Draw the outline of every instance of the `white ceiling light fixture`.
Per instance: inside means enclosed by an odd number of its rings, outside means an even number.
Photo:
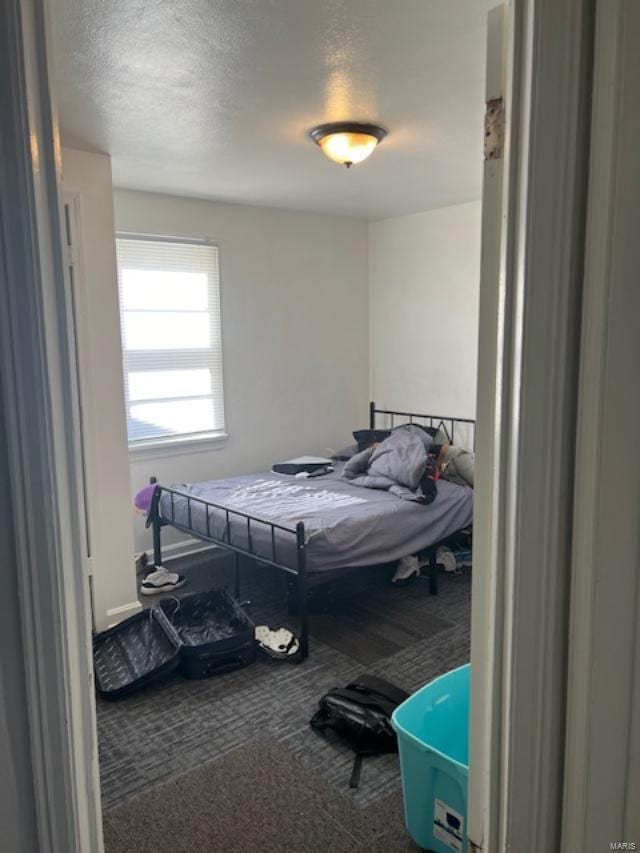
[[[387,131],[382,126],[353,122],[336,122],[317,126],[310,131],[309,135],[323,151],[328,158],[349,168],[355,163],[361,162],[370,156],[376,147],[387,135]]]

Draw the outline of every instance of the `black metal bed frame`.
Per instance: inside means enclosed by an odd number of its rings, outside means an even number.
[[[472,448],[475,449],[475,427],[476,423],[474,419],[436,415],[425,415],[416,413],[385,409],[378,409],[373,401],[369,403],[369,421],[370,429],[376,429],[376,415],[385,415],[389,417],[389,428],[394,429],[396,417],[408,419],[402,423],[413,424],[417,422],[421,425],[436,429],[441,429],[447,436],[452,444],[455,442],[455,432],[456,424],[466,424],[472,432]]]
[[[240,597],[240,557],[246,557],[262,564],[269,565],[295,578],[299,625],[300,659],[308,658],[309,650],[308,585],[306,559],[306,543],[304,522],[300,521],[293,526],[284,525],[216,503],[180,490],[156,484],[147,519],[147,527],[152,526],[154,562],[157,567],[162,564],[161,529],[165,526],[171,526],[199,539],[234,553],[235,595]],[[408,423],[425,422],[431,427],[442,428],[453,443],[456,423],[465,423],[473,426],[475,440],[475,422],[469,419],[438,416],[379,409],[371,401],[369,410],[370,428],[376,429],[376,415],[390,416],[392,429],[396,418],[408,418]],[[292,537],[295,542],[296,554],[295,567],[279,561],[276,543],[276,531]],[[270,530],[270,556],[259,555],[254,548],[252,536],[252,523],[256,523]],[[438,594],[436,552],[440,543],[435,543],[421,553],[429,559],[428,581],[430,594]],[[206,522],[206,533],[197,532],[190,526],[194,506],[204,507]],[[225,529],[222,537],[213,535],[210,525],[212,510],[224,514]],[[246,546],[232,543],[231,521],[242,523],[246,530]],[[186,499],[187,525],[175,521],[175,497]],[[167,518],[159,512],[162,494],[170,494],[171,517]]]

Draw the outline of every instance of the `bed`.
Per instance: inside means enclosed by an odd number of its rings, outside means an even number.
[[[317,478],[302,480],[271,472],[169,487],[156,485],[147,523],[153,528],[154,560],[157,566],[162,563],[161,530],[168,525],[224,548],[236,555],[236,588],[239,582],[238,560],[243,555],[280,570],[294,579],[300,628],[300,658],[308,656],[308,625],[307,592],[309,581],[334,575],[339,570],[387,563],[412,553],[425,553],[429,558],[429,585],[431,594],[437,594],[436,547],[457,532],[471,526],[473,513],[473,490],[440,479],[437,498],[429,506],[402,500],[387,492],[357,487],[341,478],[342,463],[337,463],[333,473]],[[471,420],[378,409],[370,403],[369,428],[392,428],[403,423],[414,423],[441,429],[453,443],[462,432],[471,447],[475,441],[475,424]]]

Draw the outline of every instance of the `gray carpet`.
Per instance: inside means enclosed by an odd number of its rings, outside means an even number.
[[[277,850],[287,853],[321,850],[383,850],[389,853],[414,850],[403,828],[398,756],[386,755],[365,760],[360,789],[348,789],[353,753],[328,744],[312,732],[308,724],[321,694],[365,670],[382,676],[410,691],[469,659],[470,583],[469,575],[441,575],[439,596],[429,597],[426,581],[399,589],[388,585],[386,570],[354,578],[343,590],[337,589],[330,615],[312,616],[311,658],[299,665],[265,660],[235,672],[200,681],[188,681],[177,676],[119,703],[98,702],[98,721],[107,853],[134,850],[234,851]],[[283,605],[281,584],[266,570],[257,571],[244,569],[243,596],[251,599],[250,613],[255,622],[295,626]],[[228,566],[222,561],[203,563],[200,557],[186,571],[191,591],[230,582]],[[255,783],[256,775],[267,780],[273,776],[279,795],[257,798],[247,820],[238,817],[251,804],[242,799],[244,787]],[[185,826],[198,823],[198,832],[185,839]],[[173,800],[182,789],[190,792],[174,807]],[[203,794],[190,805],[197,789],[210,792],[210,799]],[[155,846],[144,846],[146,837],[154,839]],[[278,841],[267,834],[274,825]],[[368,825],[374,835],[361,836]],[[134,826],[145,827],[134,838]]]
[[[312,618],[312,635],[315,640],[332,647],[336,651],[368,667],[394,655],[407,647],[432,637],[442,631],[452,627],[452,623],[433,614],[418,610],[412,613],[404,604],[404,597],[395,595],[389,607],[389,595],[394,591],[386,589],[369,594],[363,601],[347,601],[334,607],[330,613],[317,615]]]
[[[105,842],[108,853],[208,853],[213,850],[228,853],[252,853],[256,851],[281,851],[285,853],[354,853],[358,851],[416,851],[416,847],[403,837],[401,801],[397,795],[388,798],[380,805],[355,810],[347,799],[297,761],[279,741],[271,739],[253,741],[170,782],[110,810],[105,817]]]

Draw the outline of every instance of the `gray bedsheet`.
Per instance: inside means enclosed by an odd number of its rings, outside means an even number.
[[[440,480],[436,500],[428,506],[401,499],[387,492],[357,487],[340,478],[341,465],[334,473],[309,480],[298,480],[290,476],[271,473],[243,476],[194,484],[173,485],[179,490],[229,508],[291,528],[299,521],[304,521],[308,572],[313,572],[383,563],[414,553],[471,524],[473,511],[473,489]],[[207,511],[203,504],[191,502],[190,519],[186,499],[176,496],[172,502],[169,494],[163,494],[160,504],[160,513],[165,520],[172,520],[196,533],[207,534]],[[272,535],[269,526],[251,521],[251,544],[257,555],[272,559]],[[276,561],[296,566],[295,535],[279,530],[275,534]],[[229,526],[231,543],[246,548],[248,543],[247,521],[231,513]],[[225,534],[226,519],[224,510],[209,508],[209,533],[219,539]]]

